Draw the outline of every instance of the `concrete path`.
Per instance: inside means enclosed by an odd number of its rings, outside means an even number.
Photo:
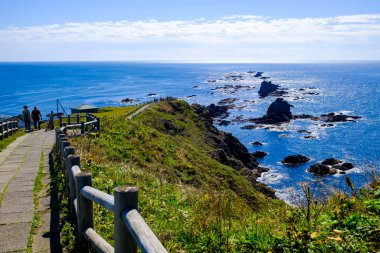
[[[0,154],[0,252],[26,252],[31,228],[31,224],[35,210],[33,199],[33,193],[34,183],[40,164],[42,153],[44,157],[44,164],[48,164],[49,160],[49,155],[55,140],[55,131],[44,132],[44,130],[40,130],[25,134],[12,143],[4,150]]]

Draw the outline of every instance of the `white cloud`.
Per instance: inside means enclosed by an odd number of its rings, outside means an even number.
[[[137,49],[151,51],[155,49],[173,53],[177,51],[202,49],[215,50],[211,55],[223,49],[229,49],[236,54],[236,48],[245,48],[254,47],[258,50],[271,50],[275,51],[280,48],[287,47],[297,48],[297,46],[313,49],[323,45],[330,48],[341,47],[364,47],[380,44],[380,14],[373,15],[358,15],[323,18],[297,18],[279,19],[257,16],[230,16],[215,20],[200,19],[189,21],[174,20],[170,21],[145,20],[132,22],[125,20],[114,22],[109,21],[89,23],[72,23],[25,27],[12,27],[0,29],[0,61],[2,51],[19,46],[36,47],[47,46],[51,48],[63,44],[74,49],[78,44],[89,43],[96,43],[101,51],[113,45],[121,46],[121,50]],[[380,57],[378,50],[376,57]],[[174,51],[169,51],[172,46]],[[7,55],[11,56],[8,50]],[[142,45],[147,45],[145,49]]]

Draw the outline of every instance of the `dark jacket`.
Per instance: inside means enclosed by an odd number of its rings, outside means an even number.
[[[34,109],[31,114],[32,114],[32,119],[35,120],[40,120],[40,118],[41,114],[39,110],[36,110]]]

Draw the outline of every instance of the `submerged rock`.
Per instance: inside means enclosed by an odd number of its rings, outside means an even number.
[[[257,141],[249,143],[252,145],[259,146],[263,146],[263,143]]]
[[[287,156],[280,162],[286,165],[291,165],[293,166],[301,164],[306,163],[311,159],[307,157],[302,155],[289,155],[291,156]]]
[[[227,99],[223,99],[218,102],[218,105],[222,105],[231,104],[239,100],[240,99],[234,98],[225,98]]]

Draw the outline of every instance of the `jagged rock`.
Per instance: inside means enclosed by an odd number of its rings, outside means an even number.
[[[352,163],[346,162],[341,163],[343,164],[335,165],[334,168],[342,171],[344,171],[349,170],[355,167],[354,166]]]
[[[318,176],[323,176],[327,175],[336,174],[337,172],[338,171],[334,168],[331,168],[328,166],[321,163],[317,163],[310,166],[310,168],[308,170],[309,172]]]
[[[288,103],[288,102],[281,98],[278,98],[268,107],[267,114],[260,118],[254,118],[249,121],[254,122],[260,124],[276,124],[285,122],[289,122],[292,117],[292,115],[290,109],[293,106]]]
[[[265,97],[269,95],[271,93],[275,91],[279,88],[279,85],[274,84],[273,85],[271,81],[268,81],[264,80],[261,84],[260,88],[258,92],[261,97]]]
[[[220,144],[220,148],[221,148],[226,151],[228,155],[236,158],[243,162],[246,167],[250,169],[257,168],[258,164],[258,163],[253,155],[249,153],[246,147],[235,137],[231,134],[229,133],[224,133],[224,138],[222,144]]]
[[[255,125],[248,125],[240,127],[240,129],[255,129],[259,126]]]
[[[266,172],[268,172],[270,169],[269,168],[260,166],[256,169],[261,173]]]
[[[308,119],[316,121],[320,119],[319,118],[308,114],[301,114],[299,115],[295,115],[294,114],[293,119]]]
[[[225,98],[227,99],[223,99],[218,102],[218,105],[222,105],[231,104],[239,100],[236,98]]]
[[[225,118],[229,115],[227,106],[217,106],[214,104],[212,104],[206,107],[198,104],[193,104],[192,107],[196,110],[198,114],[203,115],[204,117],[213,119],[214,118]]]
[[[325,159],[323,162],[322,160],[322,164],[327,165],[335,165],[343,162],[339,160],[334,158],[329,158]]]
[[[227,126],[231,124],[231,121],[225,120],[220,120],[220,121],[216,123],[220,126]]]
[[[138,100],[131,98],[126,98],[120,101],[123,103],[133,103],[138,101]]]
[[[341,114],[343,113],[337,114],[336,114],[332,112],[327,114],[322,114],[320,119],[326,122],[341,122],[354,121],[357,119],[362,118],[359,116],[349,115]]]
[[[303,137],[305,139],[316,139],[317,137],[312,135],[308,135]]]
[[[297,165],[301,164],[306,163],[311,159],[307,157],[302,155],[289,155],[291,156],[287,156],[280,162],[286,165]]]
[[[298,133],[302,133],[311,134],[312,132],[307,130],[301,129],[302,130],[297,130]]]
[[[258,72],[253,76],[256,77],[261,77],[264,72]]]
[[[285,100],[281,98],[278,98],[268,107],[267,114],[284,115],[291,120],[292,116],[290,109],[290,108],[294,106],[291,105]]]
[[[266,152],[260,151],[256,151],[251,154],[256,158],[262,158],[266,156],[268,154]]]

